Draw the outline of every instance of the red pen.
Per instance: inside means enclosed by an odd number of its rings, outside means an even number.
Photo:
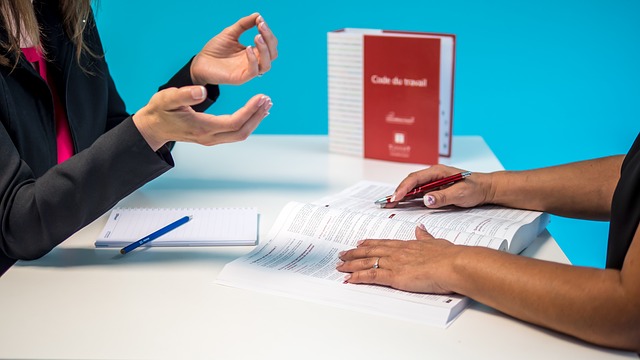
[[[444,186],[453,184],[471,175],[470,171],[460,173],[447,177],[416,187],[407,193],[405,197],[427,192],[434,189]],[[381,207],[391,202],[392,195],[376,200],[375,203]]]

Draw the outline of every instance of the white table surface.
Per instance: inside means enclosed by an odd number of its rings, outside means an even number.
[[[95,249],[93,243],[107,218],[103,216],[70,238],[43,258],[29,262],[19,262],[0,279],[0,358],[5,359],[327,359],[415,359],[434,358],[463,359],[594,359],[637,358],[635,354],[602,348],[511,318],[475,302],[448,328],[444,329],[297,300],[217,285],[213,281],[225,264],[250,251],[253,247],[189,248],[161,248],[139,249],[123,257],[116,254],[118,249]],[[261,215],[260,234],[265,236],[280,210],[290,200],[311,201],[336,193],[362,179],[396,184],[407,174],[425,166],[363,159],[328,153],[327,136],[281,136],[253,135],[245,142],[207,148],[189,144],[178,144],[173,151],[177,167],[123,200],[118,206],[151,207],[192,207],[257,206]],[[481,137],[454,137],[452,158],[441,161],[472,171],[490,171],[503,168]],[[552,237],[546,232],[526,252],[527,256],[567,263],[567,259]]]

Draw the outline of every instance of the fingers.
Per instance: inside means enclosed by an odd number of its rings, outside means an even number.
[[[278,43],[277,39],[267,24],[262,16],[258,16],[256,20],[256,25],[260,34],[261,39],[264,44],[266,44],[269,54],[269,58],[274,61],[278,55],[277,47]]]
[[[392,286],[393,275],[392,271],[380,268],[376,269],[371,268],[371,269],[361,271],[357,271],[350,274],[345,275],[344,280],[345,283],[362,284],[375,284],[387,286]]]
[[[392,273],[389,269],[385,268],[385,264],[386,258],[379,256],[368,257],[339,263],[336,269],[342,272],[351,273],[346,275],[345,274],[344,283],[372,283],[390,286],[392,279]]]
[[[240,19],[235,23],[224,30],[226,32],[235,39],[238,39],[241,35],[243,33],[251,28],[256,25],[256,19],[260,16],[259,13],[254,13],[244,17]]]
[[[278,56],[277,47],[278,41],[264,20],[262,16],[258,16],[255,21],[259,32],[254,39],[256,51],[251,48],[251,53],[247,55],[250,69],[257,69],[256,75],[261,75],[267,72],[271,69],[271,62]]]
[[[430,240],[435,238],[427,231],[427,230],[423,224],[419,224],[416,228],[415,231],[416,239],[419,240]]]
[[[247,46],[245,50],[247,54],[248,65],[247,70],[247,74],[251,78],[260,75],[260,68],[258,56],[257,56],[253,47],[251,46]],[[259,49],[258,52],[259,54]]]
[[[257,27],[259,34],[254,37],[255,47],[249,46],[245,48],[248,64],[247,74],[250,78],[261,75],[267,72],[271,69],[271,62],[277,58],[278,54],[277,48],[278,40],[260,14],[254,13],[239,20],[234,24],[225,29],[225,34],[237,41],[244,32],[255,26]]]
[[[268,115],[273,103],[269,97],[262,95],[256,95],[244,106],[231,115],[217,117],[217,121],[223,120],[224,126],[224,130],[213,134],[210,141],[204,145],[211,145],[241,141],[245,140],[257,127],[262,120]]]
[[[193,86],[187,86],[179,88],[170,88],[160,91],[153,96],[153,103],[162,104],[162,110],[167,111],[175,110],[187,106],[195,105],[201,103],[206,98],[207,94],[205,86],[195,85]]]
[[[365,258],[389,256],[390,252],[398,248],[405,246],[406,241],[400,240],[370,240],[365,240],[359,243],[358,247],[340,253],[339,258],[344,261],[352,261],[352,260]]]
[[[337,266],[337,269],[342,272],[352,272],[384,267],[380,263],[383,257],[373,256],[369,257],[347,261],[342,263]],[[375,266],[377,263],[378,267]]]
[[[258,74],[260,75],[265,73],[270,70],[271,66],[271,61],[272,61],[269,49],[268,48],[262,35],[259,34],[255,36],[255,41],[256,47],[258,51],[259,56],[257,60],[258,64],[258,70],[259,68]]]
[[[172,122],[165,119],[181,115],[189,116],[196,113],[190,106],[201,103],[206,98],[207,92],[204,86],[195,85],[178,88],[168,88],[158,92],[151,99],[148,104],[139,110],[132,118],[136,126],[151,148],[156,151],[167,142],[175,139],[173,138],[178,131],[167,127],[167,124]]]
[[[163,90],[155,94],[147,105],[139,110],[133,117],[134,123],[151,148],[155,151],[168,141],[185,141],[209,146],[218,144],[238,141],[246,139],[269,113],[272,103],[270,98],[264,95],[256,95],[241,108],[231,115],[217,116],[194,111],[190,106],[202,102],[206,95],[206,89],[202,86],[189,86],[181,88],[171,88]]]

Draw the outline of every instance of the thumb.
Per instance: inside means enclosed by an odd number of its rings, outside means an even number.
[[[189,106],[198,104],[204,101],[207,95],[207,89],[203,86],[196,85],[192,86],[187,86],[179,88],[171,88],[165,89],[159,92],[154,96],[159,101],[161,108],[167,111],[178,109],[185,106]]]
[[[238,39],[243,33],[251,28],[256,25],[256,19],[261,15],[258,13],[254,13],[244,17],[238,20],[237,22],[225,29],[225,31],[229,33],[234,39]]]
[[[430,192],[424,195],[423,200],[426,207],[431,208],[438,208],[446,206],[452,204],[448,200],[447,193],[448,193],[447,189],[443,190]]]
[[[415,231],[416,239],[419,240],[429,240],[434,238],[426,229],[426,227],[422,224],[417,225]]]

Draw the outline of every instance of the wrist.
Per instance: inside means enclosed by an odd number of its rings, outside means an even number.
[[[499,199],[498,188],[499,190],[499,183],[505,172],[503,171],[494,172],[485,174],[486,176],[486,180],[484,185],[485,191],[485,197],[484,204],[498,204],[500,200]]]
[[[154,152],[161,148],[168,140],[161,137],[155,129],[154,124],[158,121],[154,121],[154,117],[148,113],[146,107],[143,107],[140,111],[133,115],[132,114],[132,119],[136,127],[142,136],[150,147]]]
[[[199,69],[200,65],[200,56],[202,56],[198,53],[193,59],[191,62],[190,69],[190,77],[193,85],[207,85],[206,81],[201,80],[201,79],[196,75],[200,73]]]
[[[474,275],[477,271],[474,267],[483,262],[482,252],[487,251],[494,251],[490,249],[475,246],[455,245],[456,253],[452,258],[450,265],[450,270],[446,273],[448,273],[447,283],[449,290],[468,297],[472,291],[471,287],[475,281]]]

